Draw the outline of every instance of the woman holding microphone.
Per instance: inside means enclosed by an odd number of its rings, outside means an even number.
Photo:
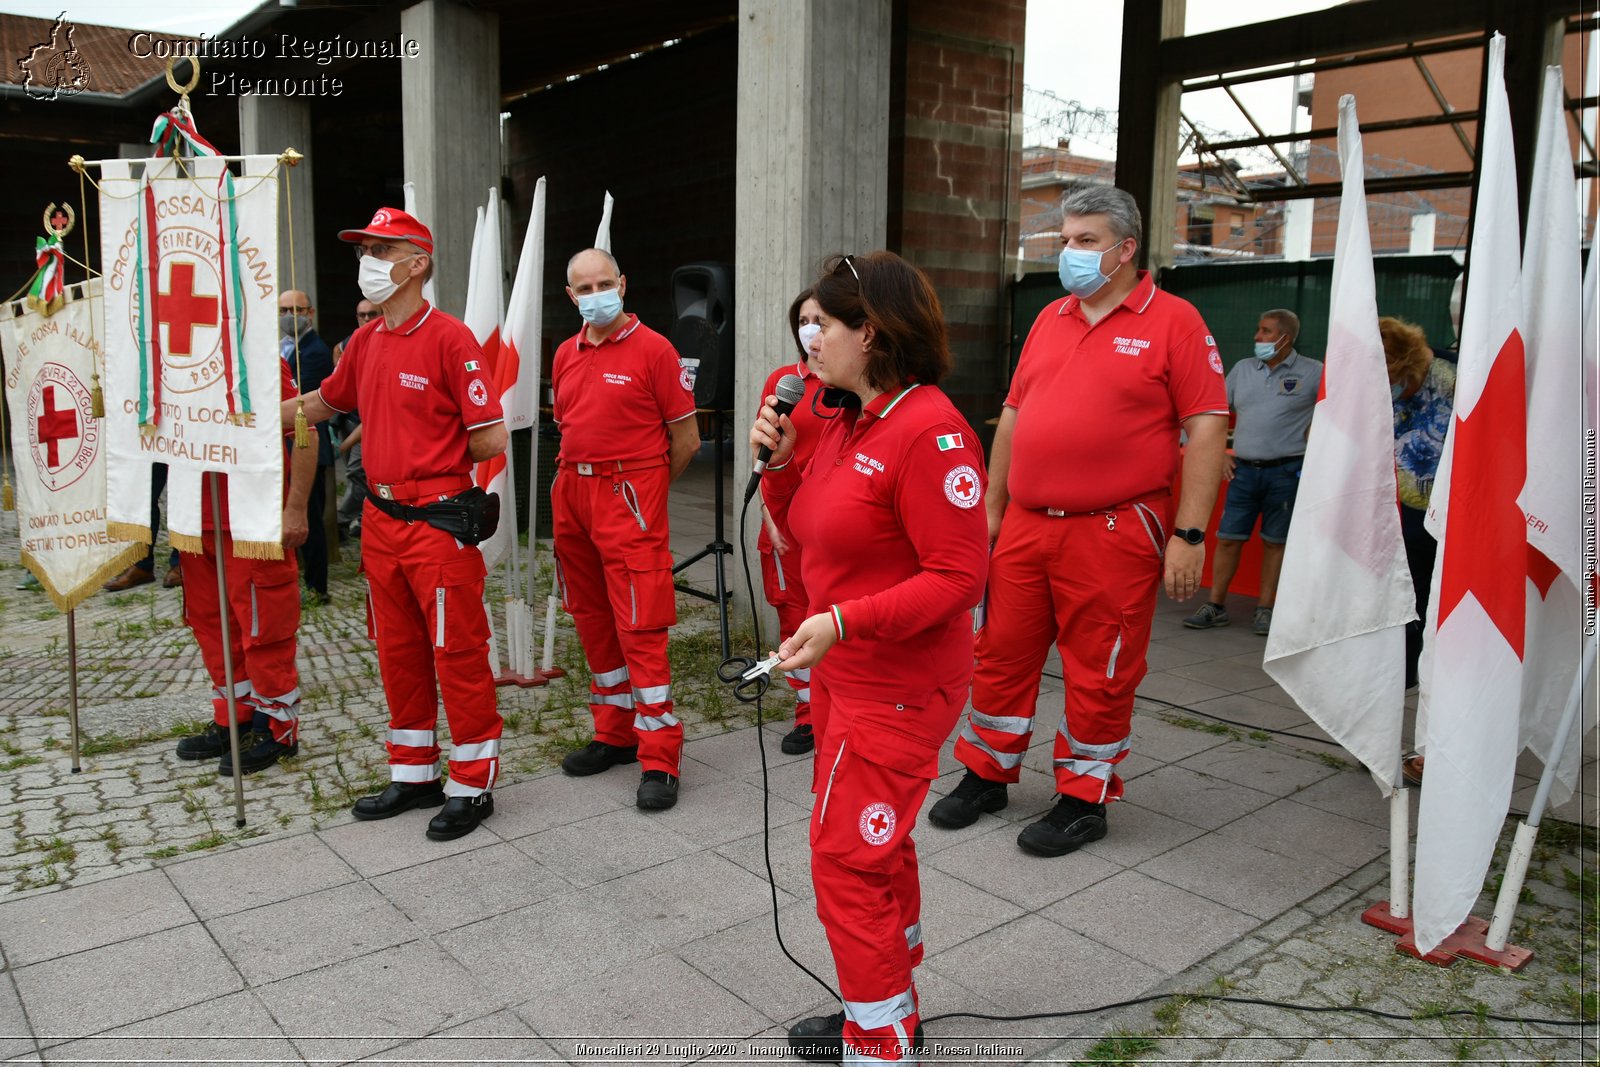
[[[921,960],[920,885],[911,831],[937,769],[937,754],[958,720],[972,675],[972,609],[982,597],[987,567],[987,524],[982,502],[985,464],[974,433],[937,385],[951,364],[941,306],[926,277],[895,255],[881,251],[833,259],[814,287],[822,331],[812,343],[809,364],[842,414],[824,425],[804,470],[791,463],[798,431],[788,416],[776,416],[769,396],[749,439],[774,451],[763,481],[769,506],[803,552],[802,576],[812,612],[779,648],[781,670],[812,669],[812,720],[817,746],[810,841],[817,910],[833,952],[844,1012],[803,1020],[790,1030],[790,1045],[803,1058],[914,1062],[920,1008],[910,972]]]

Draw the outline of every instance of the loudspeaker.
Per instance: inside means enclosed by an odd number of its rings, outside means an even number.
[[[683,265],[671,274],[671,289],[675,319],[669,339],[693,377],[693,393],[697,407],[721,411],[733,408],[734,345],[733,340],[733,272],[730,263],[701,262]]]

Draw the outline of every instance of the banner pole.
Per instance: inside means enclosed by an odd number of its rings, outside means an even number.
[[[1582,683],[1594,666],[1596,658],[1596,641],[1585,640],[1580,666],[1575,675],[1552,748],[1549,761],[1545,766],[1527,815],[1518,825],[1485,942],[1487,949],[1497,952],[1504,951],[1531,857],[1532,849],[1549,797],[1554,778],[1564,750],[1575,725],[1581,701]]]
[[[76,774],[81,772],[79,721],[77,667],[77,648],[75,618],[75,609],[68,609],[67,618],[69,689],[69,715],[71,742],[71,772]]]
[[[1402,785],[1393,789],[1390,798],[1390,888],[1389,911],[1391,917],[1398,920],[1409,920],[1410,885],[1409,880],[1410,811],[1409,800],[1409,789]]]
[[[239,727],[233,664],[231,652],[231,629],[229,621],[230,605],[226,581],[226,564],[222,529],[217,519],[221,515],[220,494],[216,476],[208,477],[213,522],[213,543],[215,552],[219,602],[219,618],[224,668],[224,686],[230,738],[230,757],[232,761],[236,816],[236,827],[241,828],[246,825],[239,746]]]

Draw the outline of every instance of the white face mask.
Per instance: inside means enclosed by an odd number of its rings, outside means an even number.
[[[798,339],[801,347],[807,354],[808,359],[813,339],[821,332],[821,325],[812,323],[801,325],[797,331]]]
[[[364,297],[373,304],[381,306],[394,295],[402,283],[395,283],[391,278],[391,269],[395,264],[370,255],[363,255],[360,260],[358,274],[358,286]],[[414,258],[416,254],[411,254],[396,262],[402,262]]]

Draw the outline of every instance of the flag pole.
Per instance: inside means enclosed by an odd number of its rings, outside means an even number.
[[[1546,762],[1528,814],[1518,825],[1485,942],[1486,948],[1492,952],[1505,952],[1510,928],[1525,879],[1534,843],[1564,749],[1575,726],[1580,706],[1583,681],[1594,667],[1596,660],[1596,643],[1593,639],[1584,641],[1581,665],[1574,677],[1548,762]]]
[[[69,690],[69,713],[71,752],[71,773],[81,773],[77,665],[77,646],[74,608],[67,611]]]
[[[224,686],[230,738],[230,757],[232,761],[236,816],[235,825],[239,828],[246,826],[240,757],[238,710],[236,700],[229,617],[230,604],[226,582],[226,564],[222,529],[220,521],[221,511],[220,496],[217,476],[208,478],[214,525],[213,542],[215,552],[219,602],[219,618],[224,669]]]

